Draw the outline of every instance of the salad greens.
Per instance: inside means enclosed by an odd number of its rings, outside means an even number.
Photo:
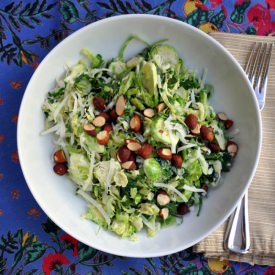
[[[213,87],[207,84],[184,64],[184,60],[180,58],[175,48],[167,44],[165,40],[150,45],[136,36],[130,36],[123,45],[117,58],[105,61],[100,54],[95,55],[87,49],[82,49],[84,59],[68,69],[64,78],[58,81],[56,88],[49,92],[43,105],[46,129],[43,134],[53,133],[56,149],[54,155],[54,171],[60,175],[67,174],[76,185],[76,194],[82,196],[89,204],[84,217],[113,232],[122,237],[128,237],[134,240],[138,239],[136,233],[145,228],[149,236],[154,236],[160,228],[176,224],[178,219],[195,206],[200,209],[202,198],[207,196],[208,187],[218,186],[222,171],[229,171],[235,152],[228,150],[228,145],[237,145],[232,141],[228,142],[224,120],[220,120],[208,100],[213,91]],[[125,62],[124,52],[130,42],[136,39],[145,44],[145,49]]]

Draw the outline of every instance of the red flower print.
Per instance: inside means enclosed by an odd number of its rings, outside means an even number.
[[[256,31],[257,35],[266,35],[272,31],[272,27],[271,20],[270,10],[266,8],[260,4],[257,4],[252,7],[249,10],[247,14],[248,20],[256,27]]]
[[[222,0],[210,0],[211,4],[211,8],[215,8],[217,6],[222,4]]]
[[[11,119],[12,122],[17,123],[18,121],[18,115],[13,115]]]
[[[262,274],[264,275],[275,275],[275,267],[269,267],[266,271],[266,272]]]
[[[275,1],[273,0],[265,0],[265,4],[266,3],[268,8],[273,9],[275,9]]]
[[[224,5],[222,5],[222,10],[226,18],[228,15],[228,13]]]
[[[11,158],[14,163],[18,163],[19,161],[18,153],[17,152],[13,152],[11,155]]]
[[[27,213],[29,216],[36,218],[40,216],[41,215],[40,211],[36,208],[30,208]]]
[[[4,176],[4,174],[2,173],[0,173],[0,181],[3,180]]]
[[[78,240],[77,240],[71,236],[67,234],[65,234],[63,235],[59,238],[65,242],[65,243],[70,245],[70,247],[73,251],[73,256],[77,256],[78,254]]]
[[[35,70],[36,70],[40,63],[38,62],[34,62],[36,63],[32,63],[32,65],[31,65],[34,71]]]
[[[20,89],[22,86],[22,82],[20,81],[10,81],[10,84],[13,89]]]
[[[0,134],[0,143],[2,143],[3,142],[5,138],[4,134]]]
[[[20,191],[17,189],[11,191],[11,195],[12,199],[18,199],[20,195]]]
[[[4,101],[2,97],[0,97],[0,105],[3,105],[4,103]]]
[[[1,208],[0,211],[0,217],[4,215],[4,212]]]
[[[43,271],[45,274],[46,275],[51,275],[51,271],[55,270],[57,267],[57,266],[70,264],[70,261],[63,255],[59,253],[54,254],[50,253],[49,255],[43,258],[43,262],[42,267]]]

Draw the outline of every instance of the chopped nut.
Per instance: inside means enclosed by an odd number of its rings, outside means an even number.
[[[111,132],[113,131],[113,128],[111,124],[105,124],[103,128],[103,130],[105,130],[110,133]]]
[[[144,110],[143,113],[145,117],[151,118],[155,115],[155,111],[153,109],[149,108],[148,108]]]
[[[198,123],[197,126],[193,129],[191,131],[192,134],[196,135],[200,135],[200,129],[201,127]]]
[[[214,134],[213,129],[204,125],[202,125],[200,129],[200,134],[202,139],[210,142],[213,141],[214,137]]]
[[[159,193],[157,196],[157,201],[160,206],[164,206],[168,204],[169,204],[170,200],[170,198],[168,194]]]
[[[220,146],[216,143],[210,143],[209,146],[212,152],[217,153],[221,152],[220,151]]]
[[[226,144],[226,148],[229,154],[233,157],[235,157],[238,151],[238,146],[235,142],[231,141],[228,141],[227,146]]]
[[[118,116],[115,109],[114,109],[110,111],[110,118],[112,121],[116,121],[118,117]]]
[[[157,154],[163,159],[167,160],[171,160],[172,158],[172,153],[170,149],[171,148],[160,148],[157,150]]]
[[[125,99],[124,95],[120,95],[118,98],[118,99],[116,103],[116,109],[115,109],[118,116],[122,116],[124,113],[125,108],[126,104],[126,97]]]
[[[182,165],[183,161],[182,157],[178,154],[174,154],[172,155],[172,159],[171,161],[173,166],[177,167],[175,168],[180,168]]]
[[[130,126],[131,130],[133,130],[135,132],[139,132],[141,127],[141,120],[139,116],[140,115],[135,114],[130,121]]]
[[[83,127],[84,131],[89,135],[93,136],[94,138],[96,135],[96,129],[94,125],[90,124],[85,124]]]
[[[210,153],[210,149],[208,147],[204,146],[200,147],[202,152],[209,153]]]
[[[67,164],[61,163],[56,163],[53,168],[54,172],[59,175],[63,175],[67,173],[68,169],[66,165]]]
[[[159,215],[162,220],[166,220],[168,218],[169,214],[169,209],[167,208],[163,208],[159,211]]]
[[[166,106],[165,103],[161,102],[163,103],[158,104],[156,108],[158,113],[164,110]]]
[[[153,146],[147,143],[146,143],[144,144],[143,144],[141,148],[139,148],[141,149],[137,151],[138,155],[145,159],[149,157],[149,155],[150,157],[153,151]]]
[[[97,142],[101,145],[103,145],[107,144],[110,138],[110,136],[109,132],[108,132],[105,130],[101,131],[96,135]]]
[[[104,117],[106,122],[109,122],[110,120],[111,119],[109,114],[105,112],[101,112],[97,115],[100,116]]]
[[[225,129],[227,129],[227,130],[231,128],[233,126],[234,122],[232,120],[228,119],[225,121],[224,122]]]
[[[135,152],[136,151],[140,150],[142,146],[141,145],[138,141],[134,140],[129,140],[129,142],[127,142],[127,148],[130,150]]]
[[[105,105],[105,100],[101,97],[94,97],[93,100],[93,104],[95,108],[96,109],[100,111],[103,111],[104,110],[106,106]]]
[[[193,114],[189,114],[185,119],[185,123],[188,127],[190,130],[194,130],[197,126],[198,125],[198,121],[197,116]]]
[[[106,119],[102,116],[98,116],[93,120],[92,124],[93,122],[94,126],[98,127],[102,127],[106,122]]]
[[[131,155],[131,151],[125,146],[123,146],[118,150],[117,155],[117,157],[118,161],[123,163],[124,162],[128,161]]]
[[[217,113],[217,115],[218,119],[222,121],[226,121],[228,119],[227,115],[223,112],[221,112]]]
[[[61,150],[56,151],[53,156],[55,162],[58,163],[66,163],[67,161],[64,153],[63,150],[59,149]]]

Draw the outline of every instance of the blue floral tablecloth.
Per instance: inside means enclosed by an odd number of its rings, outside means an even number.
[[[206,32],[219,31],[238,33],[246,33],[250,35],[272,35],[275,30],[275,0],[170,0],[166,1],[134,0],[101,0],[97,1],[79,0],[0,0],[0,7],[0,129],[0,274],[191,274],[275,274],[275,267],[257,266],[226,261],[208,260],[201,255],[193,253],[191,248],[172,255],[158,258],[148,258],[140,259],[119,257],[98,251],[79,242],[57,227],[42,211],[32,196],[26,184],[20,168],[16,144],[16,131],[19,107],[27,84],[34,71],[48,52],[63,39],[80,28],[93,22],[107,17],[130,13],[143,13],[156,14],[171,17],[189,23]]]

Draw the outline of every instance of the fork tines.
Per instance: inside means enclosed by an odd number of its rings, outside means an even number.
[[[254,44],[248,60],[247,64],[245,68],[245,71],[254,88],[258,85],[261,85],[258,87],[262,88],[264,84],[265,78],[266,78],[268,74],[269,64],[270,62],[273,45],[272,43],[264,42],[255,42]],[[269,45],[269,50],[268,48]]]
[[[255,91],[259,104],[261,110],[264,104],[266,89],[268,76],[268,72],[272,53],[273,43],[265,42],[255,42],[248,58],[248,61],[245,68],[245,71]]]

